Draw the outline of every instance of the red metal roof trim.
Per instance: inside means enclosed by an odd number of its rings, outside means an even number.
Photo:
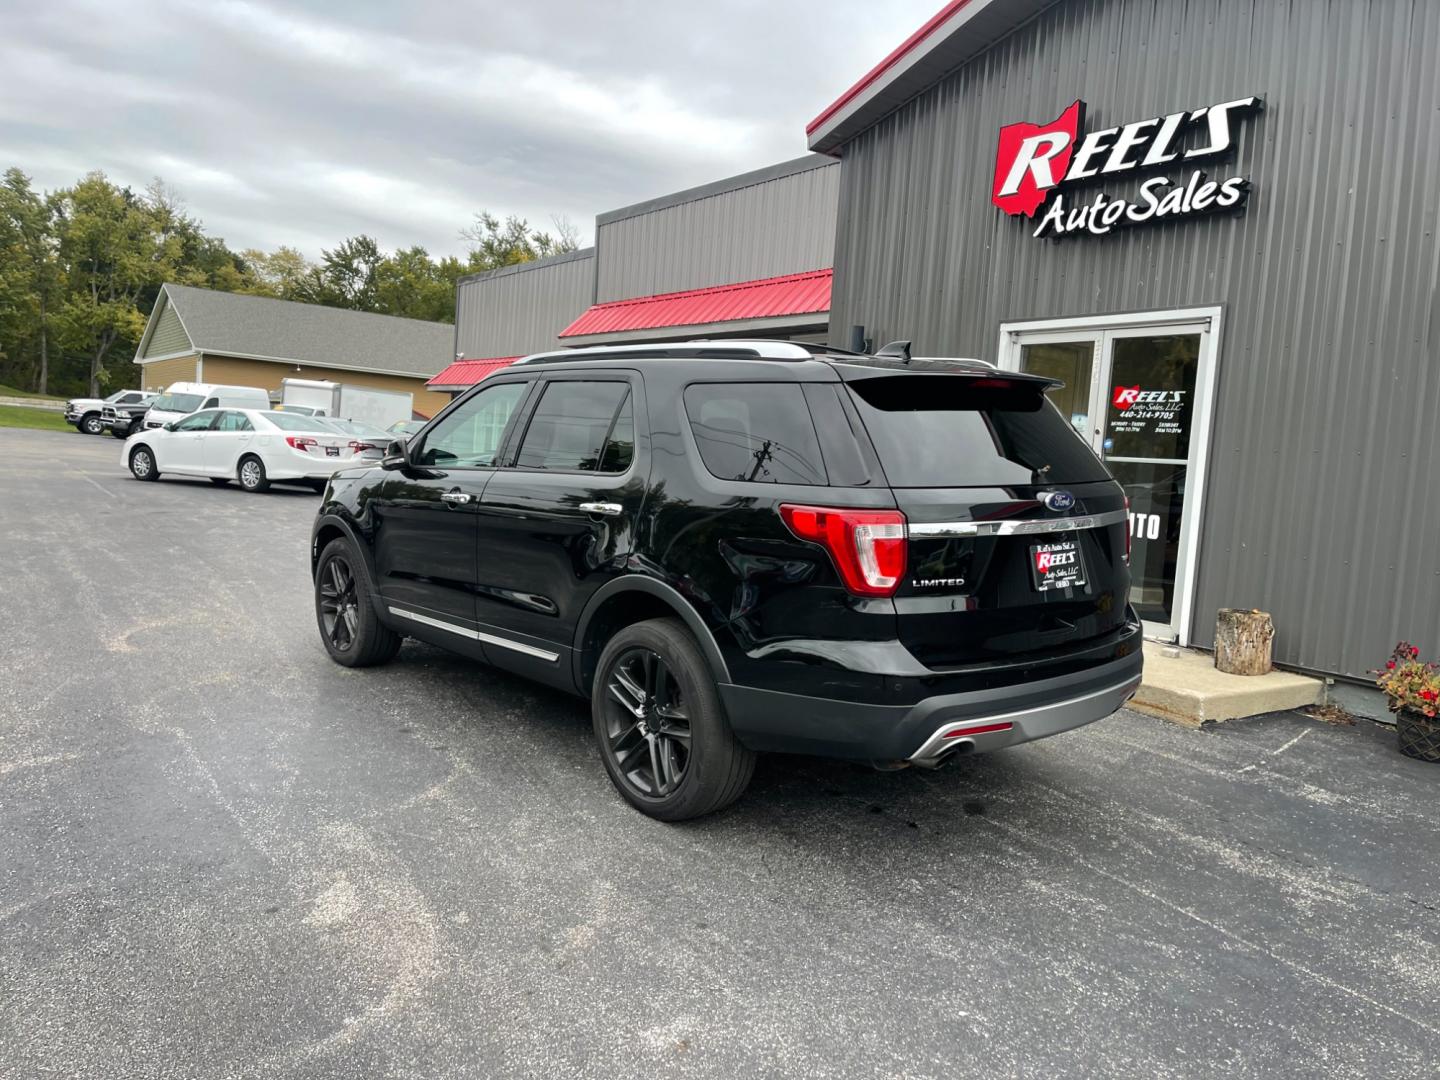
[[[829,311],[833,270],[826,269],[659,295],[608,302],[592,306],[559,334],[561,338],[676,326],[704,325],[721,322],[824,312]]]
[[[809,123],[806,128],[807,135],[811,134],[868,88],[906,55],[919,45],[956,12],[968,4],[971,0],[951,0],[944,7]]]
[[[454,362],[441,372],[426,382],[427,387],[446,386],[469,386],[479,382],[489,375],[508,366],[520,358],[517,356],[499,358],[477,359],[461,359]]]

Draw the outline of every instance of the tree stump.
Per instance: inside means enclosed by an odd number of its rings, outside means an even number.
[[[1221,609],[1217,615],[1214,662],[1217,669],[1226,673],[1241,675],[1264,675],[1272,669],[1272,646],[1274,630],[1271,615],[1258,610],[1236,609]]]

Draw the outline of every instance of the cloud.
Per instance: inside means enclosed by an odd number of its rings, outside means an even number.
[[[932,13],[939,0],[786,4],[720,0],[704,5],[578,0],[455,4],[438,0],[281,3],[264,0],[54,0],[8,12],[0,52],[7,90],[0,98],[0,167],[16,164],[47,188],[67,184],[94,167],[137,187],[159,174],[182,193],[194,214],[235,247],[295,245],[310,254],[364,231],[390,248],[418,243],[439,254],[464,250],[458,233],[478,210],[523,216],[541,228],[560,213],[589,234],[596,213],[805,153],[803,124]]]

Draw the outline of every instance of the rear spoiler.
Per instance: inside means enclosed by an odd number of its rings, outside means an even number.
[[[973,380],[970,385],[977,389],[1034,389],[1042,393],[1065,385],[1063,381],[1045,376],[1012,371],[1002,371],[982,361],[946,358],[915,358],[908,362],[886,362],[876,363],[864,360],[838,362],[833,365],[844,382],[855,382],[877,378],[904,377],[913,375],[928,376],[956,376]]]

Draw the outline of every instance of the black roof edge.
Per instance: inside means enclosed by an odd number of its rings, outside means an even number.
[[[812,153],[804,156],[645,201],[596,215],[596,228],[622,220],[768,182],[814,169],[837,165],[836,158],[827,155]]]

